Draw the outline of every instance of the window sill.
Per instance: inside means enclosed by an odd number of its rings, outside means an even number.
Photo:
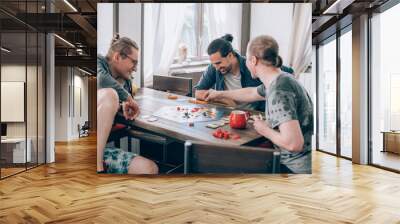
[[[180,63],[172,64],[170,68],[171,73],[172,72],[181,71],[190,70],[203,69],[207,67],[209,65],[210,61],[208,60],[204,60],[202,61],[194,61],[187,63]]]

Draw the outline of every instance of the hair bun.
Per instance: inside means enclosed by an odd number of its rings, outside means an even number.
[[[116,42],[116,41],[120,39],[120,35],[118,34],[119,33],[115,34],[112,40],[112,44]]]
[[[281,67],[283,63],[282,58],[278,55],[274,64],[275,67],[280,68]]]
[[[273,63],[276,59],[277,55],[278,56],[276,51],[274,49],[270,48],[266,49],[263,53],[263,59],[265,60]]]
[[[232,43],[233,40],[233,36],[230,34],[226,34],[220,38],[222,39],[231,43]]]

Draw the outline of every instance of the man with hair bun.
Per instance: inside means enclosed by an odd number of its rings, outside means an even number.
[[[115,117],[119,110],[121,109],[126,120],[133,120],[138,116],[140,111],[138,105],[134,100],[132,94],[131,74],[136,71],[138,61],[139,49],[137,44],[132,40],[126,37],[120,38],[118,33],[113,39],[106,57],[100,56],[97,57],[97,83],[98,87],[97,98],[97,172],[116,173],[141,174],[158,174],[158,167],[153,161],[130,152],[115,148],[106,147],[107,141],[113,125]]]
[[[281,172],[286,173],[303,173],[307,174],[311,173],[311,141],[313,133],[313,107],[311,99],[303,86],[291,75],[281,70],[282,63],[282,59],[279,55],[279,48],[277,43],[272,37],[265,35],[257,37],[250,41],[247,48],[247,57],[246,64],[251,74],[254,79],[260,79],[263,83],[258,87],[251,87],[234,90],[224,91],[209,91],[206,100],[223,99],[229,99],[241,102],[252,102],[262,100],[266,101],[266,109],[265,111],[266,121],[255,118],[254,127],[257,132],[271,141],[276,149],[281,150]]]
[[[262,84],[259,79],[252,79],[251,75],[246,65],[246,59],[233,49],[231,42],[233,41],[233,37],[230,33],[223,36],[212,41],[209,45],[207,51],[211,63],[203,74],[200,80],[195,87],[195,98],[202,100],[206,100],[209,89],[222,90],[232,90],[250,87],[255,87]],[[239,108],[263,111],[265,108],[265,101],[246,103],[240,103],[227,99],[214,99],[216,100],[232,106],[235,106]]]

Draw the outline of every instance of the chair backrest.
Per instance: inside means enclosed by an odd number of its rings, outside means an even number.
[[[153,88],[157,90],[164,91],[168,91],[177,94],[187,96],[192,96],[192,79],[190,78],[180,77],[170,76],[154,75],[153,78]]]
[[[203,73],[205,69],[200,71],[186,72],[175,72],[171,73],[171,76],[180,77],[191,78],[192,80],[192,93],[194,97],[195,89],[196,88],[194,88],[201,78]]]
[[[85,122],[82,127],[83,130],[87,130],[90,129],[90,125],[89,121],[85,121]]]
[[[195,173],[279,173],[280,161],[280,152],[273,149],[253,147],[236,146],[217,144],[213,144],[197,142],[185,141],[184,174]]]

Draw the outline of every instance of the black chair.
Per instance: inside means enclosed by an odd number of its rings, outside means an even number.
[[[187,141],[185,143],[184,168],[184,174],[197,173],[273,173],[279,173],[280,169],[280,152],[272,149],[251,147],[235,146]]]
[[[192,80],[191,78],[179,77],[172,76],[154,75],[153,78],[153,89],[163,91],[169,92],[180,95],[187,96],[192,96]]]
[[[82,137],[87,137],[89,135],[90,125],[89,121],[85,121],[85,122],[81,127],[78,123],[78,130],[79,138]]]
[[[126,137],[128,137],[128,151],[130,151],[131,150],[130,145],[130,139],[133,138],[150,142],[156,143],[162,145],[163,149],[163,153],[165,156],[166,152],[166,149],[167,145],[171,142],[168,138],[161,136],[145,131],[137,129],[131,126],[129,122],[125,119],[121,113],[118,113],[115,117],[114,121],[115,125],[112,130],[110,134],[109,138],[107,142],[114,142],[116,147],[120,147],[120,139]],[[122,127],[117,127],[120,126]]]

